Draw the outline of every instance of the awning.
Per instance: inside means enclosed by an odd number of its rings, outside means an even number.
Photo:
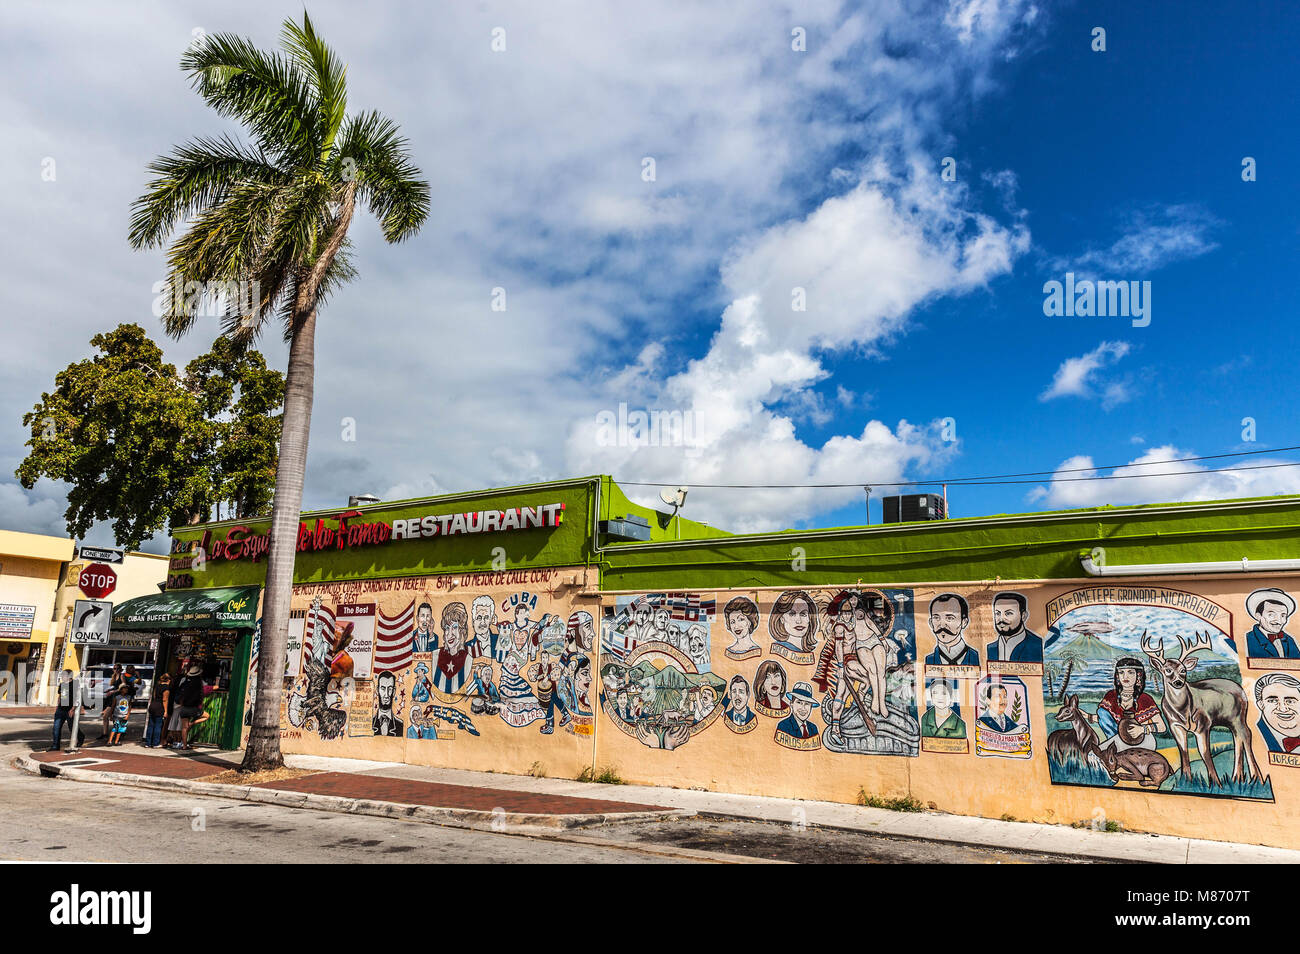
[[[167,591],[156,595],[135,598],[116,605],[113,611],[113,627],[128,630],[147,631],[191,629],[252,628],[257,619],[260,586]]]

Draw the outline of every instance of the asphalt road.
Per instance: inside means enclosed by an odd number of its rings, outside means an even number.
[[[681,863],[696,860],[768,860],[801,863],[1025,863],[1062,861],[1059,857],[863,833],[794,828],[790,825],[706,818],[613,825],[576,832],[570,841],[450,828],[406,820],[342,814],[120,786],[97,785],[31,775],[11,767],[12,757],[26,748],[48,745],[44,720],[0,718],[0,860],[31,861],[201,863],[576,863]],[[684,857],[688,852],[708,852],[709,858]]]

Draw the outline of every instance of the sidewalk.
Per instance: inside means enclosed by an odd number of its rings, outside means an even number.
[[[189,752],[153,750],[130,744],[115,748],[87,747],[75,754],[34,752],[17,760],[26,771],[61,775],[73,780],[181,789],[195,793],[336,811],[404,817],[479,828],[506,825],[554,829],[699,815],[865,832],[888,836],[1114,861],[1157,863],[1299,863],[1300,851],[1137,833],[1105,833],[1061,826],[993,820],[931,812],[902,813],[841,804],[633,785],[609,785],[317,756],[286,756],[286,766],[313,774],[253,785],[211,783],[204,780],[238,766],[242,753],[198,750]]]

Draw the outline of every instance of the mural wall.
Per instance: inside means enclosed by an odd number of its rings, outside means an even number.
[[[598,604],[583,610],[569,594],[581,590],[570,582],[576,570],[523,571],[295,586],[292,605],[281,725],[286,752],[340,755],[509,772],[574,775],[591,762],[594,731],[593,696]]]
[[[1298,605],[1288,587],[1200,581],[1109,583],[1105,585],[1032,584],[935,588],[850,587],[629,594],[606,597],[601,620],[597,761],[631,781],[851,802],[861,794],[908,794],[950,812],[1074,823],[1112,817],[1133,828],[1226,838],[1296,845],[1285,806],[1300,795],[1300,778],[1278,774],[1300,764],[1300,653],[1287,628]],[[1199,807],[1190,812],[1162,803],[1190,799]]]
[[[847,802],[869,795],[907,794],[948,812],[1064,823],[1116,819],[1129,828],[1300,847],[1290,816],[1299,802],[1300,652],[1290,631],[1299,581],[1198,580],[893,587],[875,585],[622,594],[580,598],[579,568],[295,587],[282,721],[286,750],[561,777],[613,767],[626,781]]]

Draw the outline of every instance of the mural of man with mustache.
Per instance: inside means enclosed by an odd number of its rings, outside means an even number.
[[[969,623],[969,605],[963,597],[954,593],[941,593],[930,601],[928,624],[937,641],[935,649],[925,657],[925,664],[932,666],[974,667],[980,666],[979,652],[968,644],[964,638],[964,633]]]

